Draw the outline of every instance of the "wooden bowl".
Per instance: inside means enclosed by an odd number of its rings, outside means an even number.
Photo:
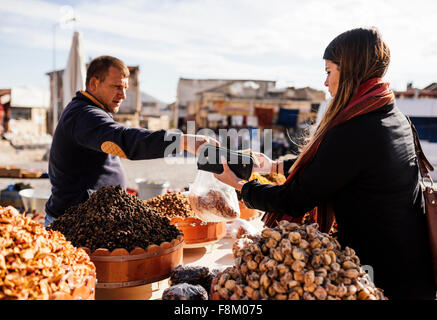
[[[184,233],[185,244],[190,245],[215,241],[222,239],[226,234],[226,222],[205,222],[193,217],[183,218],[177,217],[170,220],[170,224],[174,225]]]
[[[150,245],[145,249],[138,247],[129,252],[125,249],[121,248],[114,249],[111,253],[107,248],[100,248],[91,253],[88,248],[83,248],[89,255],[91,260],[96,267],[97,279],[96,288],[117,288],[138,286],[159,281],[169,277],[172,269],[182,263],[184,238],[181,234],[170,242],[164,242],[159,245]]]

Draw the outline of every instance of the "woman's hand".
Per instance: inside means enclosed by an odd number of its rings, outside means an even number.
[[[202,145],[207,144],[205,143],[210,144],[218,146],[220,146],[220,143],[215,139],[206,135],[183,134],[181,138],[181,144],[180,146],[181,150],[186,150],[186,151],[196,155],[199,155],[199,151]]]
[[[239,191],[241,191],[242,188],[246,181],[242,180],[236,176],[232,170],[229,167],[224,157],[221,157],[221,162],[223,166],[224,171],[220,174],[214,174],[215,178],[224,183],[227,184],[232,187]]]
[[[269,158],[268,156],[262,153],[254,152],[252,152],[252,156],[254,156],[256,160],[252,171],[255,172],[262,174],[269,174],[273,171],[272,170],[274,164],[274,161]]]

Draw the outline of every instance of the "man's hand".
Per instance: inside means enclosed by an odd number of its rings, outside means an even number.
[[[180,146],[181,150],[186,150],[186,151],[196,155],[199,155],[199,151],[202,145],[206,143],[218,146],[220,146],[220,143],[215,139],[205,135],[204,135],[183,134],[181,138],[181,144]]]

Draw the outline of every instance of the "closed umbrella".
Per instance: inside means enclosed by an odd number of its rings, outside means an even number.
[[[71,100],[75,95],[77,91],[86,89],[85,88],[86,70],[85,61],[82,49],[82,37],[79,32],[75,31],[73,37],[72,43],[66,68],[65,68],[63,76],[63,106],[65,107]]]

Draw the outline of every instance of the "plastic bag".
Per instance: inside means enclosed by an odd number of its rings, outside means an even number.
[[[194,285],[186,283],[180,283],[170,287],[164,290],[162,296],[162,300],[208,300],[208,294],[205,288],[200,285]]]
[[[171,271],[169,281],[169,285],[172,286],[181,283],[186,283],[194,285],[200,285],[206,289],[209,293],[210,284],[212,280],[212,275],[208,267],[196,266],[187,266],[179,265]]]
[[[254,237],[260,234],[260,231],[256,228],[249,222],[243,219],[239,218],[238,218],[231,222],[232,223],[227,223],[226,226],[226,237],[236,239],[240,238],[244,236]]]
[[[240,217],[240,212],[237,195],[234,188],[223,183],[214,177],[213,173],[199,170],[194,183],[189,186],[188,196],[189,196],[191,206],[197,217],[201,220],[207,222],[215,222],[230,221]]]

